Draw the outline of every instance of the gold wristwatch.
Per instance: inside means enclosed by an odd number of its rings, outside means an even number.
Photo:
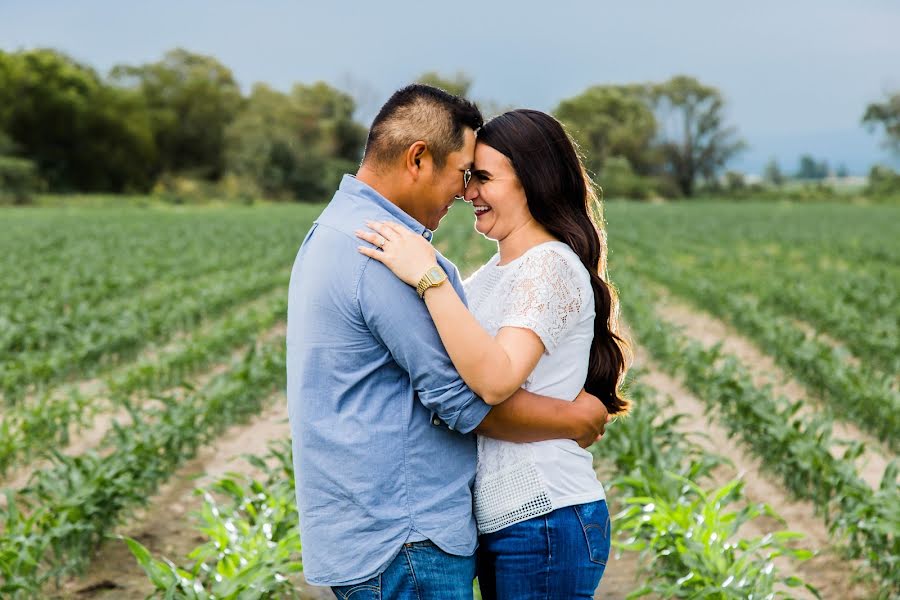
[[[416,290],[420,298],[424,299],[424,294],[427,289],[441,285],[448,280],[448,276],[440,266],[436,265],[427,270],[426,272],[418,282]]]

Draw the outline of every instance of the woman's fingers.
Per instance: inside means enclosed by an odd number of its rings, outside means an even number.
[[[401,239],[410,236],[412,232],[398,223],[390,221],[375,222],[367,221],[366,223],[368,227],[384,236],[386,240]]]
[[[362,254],[383,263],[384,253],[376,249],[362,246],[358,246],[358,251]]]
[[[380,233],[376,233],[366,232],[358,229],[355,233],[357,237],[374,245],[375,246],[380,248],[384,244],[386,240]]]
[[[396,223],[390,222],[385,222],[381,224],[389,229],[391,233],[396,235],[402,237],[410,233],[409,230],[403,227]]]
[[[369,228],[381,235],[384,239],[388,241],[395,237],[396,233],[391,229],[387,227],[388,223],[367,221],[366,224]]]

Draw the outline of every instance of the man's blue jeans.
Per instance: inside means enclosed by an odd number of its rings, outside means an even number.
[[[606,501],[601,501],[561,508],[546,515],[527,520],[479,537],[478,562],[478,578],[483,600],[537,600],[592,599],[605,569],[610,551],[611,523]]]
[[[473,580],[475,576],[475,556],[457,556],[445,553],[429,540],[404,544],[400,552],[383,573],[364,582],[346,586],[331,587],[338,600],[473,600]]]

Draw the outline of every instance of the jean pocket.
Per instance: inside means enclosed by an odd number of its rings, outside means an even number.
[[[338,600],[380,600],[381,596],[381,591],[376,579],[374,582],[372,580],[357,584],[345,586],[334,586],[331,588]]]
[[[606,566],[611,548],[611,521],[607,505],[604,499],[599,501],[574,506],[575,511],[583,530],[588,548],[591,562]]]

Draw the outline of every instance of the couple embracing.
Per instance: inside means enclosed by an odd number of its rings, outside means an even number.
[[[616,296],[605,280],[605,235],[593,211],[598,199],[570,138],[553,117],[534,110],[512,110],[485,123],[476,105],[428,85],[411,85],[396,92],[382,108],[371,126],[362,163],[355,177],[348,174],[301,244],[291,275],[287,335],[287,389],[305,574],[311,584],[329,586],[339,599],[471,599],[476,574],[483,599],[592,598],[610,552],[610,516],[587,447],[602,435],[608,418],[628,410],[618,388],[625,370],[625,346],[615,329]],[[467,280],[431,244],[432,232],[460,196],[473,208],[476,231],[497,242],[498,252]]]

